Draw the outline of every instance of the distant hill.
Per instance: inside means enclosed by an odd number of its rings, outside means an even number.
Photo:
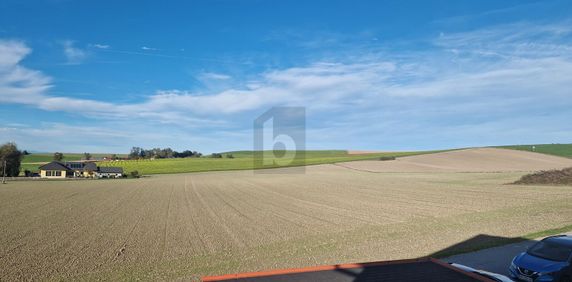
[[[532,144],[528,145],[516,145],[496,146],[493,147],[500,148],[510,149],[517,150],[528,151],[546,154],[564,157],[568,158],[572,158],[572,144]]]
[[[306,150],[305,153],[306,157],[314,158],[317,157],[329,157],[342,156],[346,156],[348,155],[348,151],[344,150]],[[232,151],[220,153],[224,156],[231,154],[236,158],[241,158],[245,157],[252,158],[254,154],[255,151],[249,151],[246,150],[242,151]],[[273,151],[265,151],[265,153],[270,153]]]
[[[142,174],[160,174],[211,171],[246,170],[253,169],[257,169],[254,165],[254,151],[233,151],[221,153],[223,158],[211,158],[207,157],[195,158],[164,159],[148,160],[130,160],[107,162],[99,162],[98,165],[103,166],[120,166],[126,171],[132,171],[136,170]],[[312,151],[305,151],[305,158],[293,160],[290,164],[284,165],[275,164],[273,167],[298,166],[324,164],[362,160],[372,160],[391,157],[395,158],[405,156],[433,153],[438,151],[391,152],[367,154],[349,154],[344,150],[314,150]],[[270,151],[265,151],[265,158],[271,159],[280,157],[275,155]],[[229,154],[232,154],[234,158],[225,157]]]

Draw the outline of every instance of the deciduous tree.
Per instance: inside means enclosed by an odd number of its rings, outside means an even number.
[[[54,153],[53,159],[56,161],[62,161],[64,157],[63,153],[59,152],[55,152],[57,153]]]
[[[12,142],[3,144],[0,148],[0,175],[4,176],[3,175],[4,171],[6,172],[6,176],[13,177],[18,176],[20,171],[21,161],[23,157],[23,152],[19,151],[16,144]],[[6,166],[4,169],[4,165]]]

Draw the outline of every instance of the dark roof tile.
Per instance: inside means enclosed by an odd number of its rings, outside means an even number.
[[[57,161],[53,161],[51,162],[46,164],[39,167],[40,170],[58,170],[63,171],[72,170],[63,163]]]
[[[99,167],[99,172],[102,173],[123,173],[123,171],[122,167]]]

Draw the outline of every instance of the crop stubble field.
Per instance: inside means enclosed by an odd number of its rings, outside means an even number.
[[[519,178],[523,172],[479,173],[378,173],[366,172],[335,165],[319,165],[306,168],[306,174],[288,174],[289,169],[283,169],[284,174],[255,174],[251,171],[217,172],[155,176],[141,179],[98,181],[22,181],[0,186],[0,280],[29,279],[176,279],[196,279],[200,276],[287,267],[408,258],[428,255],[479,234],[510,237],[569,224],[572,217],[572,191],[570,186],[529,186],[503,185]]]

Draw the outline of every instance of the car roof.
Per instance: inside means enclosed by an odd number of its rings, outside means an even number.
[[[547,241],[551,243],[554,243],[559,245],[563,245],[568,247],[572,247],[572,236],[564,235],[557,235],[559,236],[554,236],[548,237],[541,241]]]

